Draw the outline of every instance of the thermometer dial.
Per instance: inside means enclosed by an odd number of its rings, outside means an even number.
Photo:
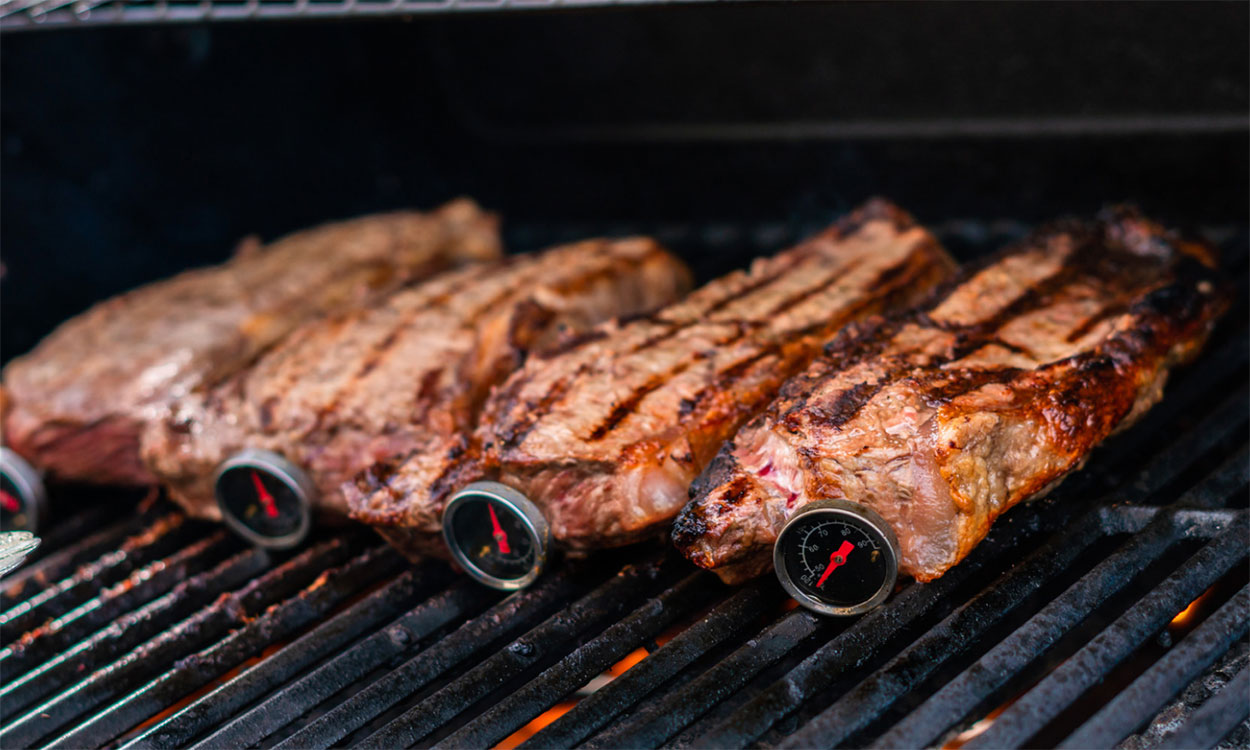
[[[477,482],[464,487],[449,500],[442,517],[443,535],[452,555],[468,574],[486,585],[503,590],[513,590],[525,587],[536,579],[544,566],[550,541],[549,527],[539,509],[519,492],[505,485],[494,482]]]
[[[47,498],[40,474],[15,452],[6,448],[0,448],[0,530],[5,531],[23,530],[37,533],[41,524],[46,520]]]
[[[875,512],[863,505],[843,500],[827,500],[803,506],[784,526],[774,545],[774,564],[777,575],[784,588],[804,607],[823,614],[844,616],[860,614],[880,605],[890,594],[896,581],[899,555],[898,542],[889,525]]]
[[[224,520],[236,533],[256,545],[269,548],[284,549],[296,546],[306,537],[311,527],[311,503],[316,494],[315,486],[303,470],[279,455],[270,452],[249,450],[236,454],[221,465],[215,479],[216,499]]]

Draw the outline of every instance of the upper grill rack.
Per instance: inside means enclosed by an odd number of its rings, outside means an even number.
[[[0,590],[0,747],[438,746],[571,747],[1047,746],[1204,747],[1247,743],[1250,606],[1246,537],[1250,532],[1246,300],[1245,292],[1199,362],[1169,383],[1167,396],[1138,426],[1113,440],[1051,498],[1010,511],[969,558],[933,584],[906,583],[883,607],[856,620],[829,620],[789,607],[772,578],[731,589],[659,549],[634,549],[555,569],[533,588],[505,597],[453,574],[439,562],[411,567],[361,529],[339,530],[286,554],[247,548],[219,528],[187,521],[164,502],[53,551],[7,578]],[[1229,275],[1245,278],[1243,257]]]
[[[24,30],[53,27],[266,20],[367,18],[467,11],[539,9],[655,4],[672,0],[148,0],[5,0],[0,6],[0,30]]]

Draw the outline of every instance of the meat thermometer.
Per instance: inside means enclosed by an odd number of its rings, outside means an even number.
[[[41,524],[47,520],[47,497],[40,473],[11,449],[0,447],[0,530],[7,531],[23,530],[37,533]]]
[[[311,505],[317,489],[304,471],[280,455],[268,451],[246,450],[236,454],[221,464],[215,476],[214,489],[218,506],[227,525],[245,539],[258,546],[275,549],[285,549],[295,547],[306,538],[311,527]]]
[[[445,541],[455,560],[471,576],[485,585],[502,590],[516,590],[526,587],[538,577],[546,562],[551,539],[549,526],[538,507],[515,489],[496,482],[482,481],[467,485],[450,498],[442,514],[442,529]]]
[[[840,499],[832,499],[807,504],[788,520],[775,541],[773,558],[776,575],[787,592],[801,605],[820,614],[839,616],[859,615],[880,605],[892,592],[897,576],[900,553],[896,535],[882,517],[864,505]]]

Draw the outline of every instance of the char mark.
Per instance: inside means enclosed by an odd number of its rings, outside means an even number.
[[[583,363],[573,372],[553,383],[542,397],[535,401],[527,401],[523,404],[517,403],[519,396],[512,394],[523,389],[525,380],[518,378],[510,387],[506,399],[506,408],[497,411],[502,415],[509,415],[515,413],[519,407],[523,407],[520,417],[504,416],[500,421],[504,422],[500,427],[497,421],[496,435],[503,450],[518,447],[536,426],[569,391],[574,383],[590,370],[589,363]]]
[[[824,279],[818,283],[805,289],[783,300],[765,314],[769,317],[779,315],[809,299],[824,292],[857,267],[862,264],[862,258],[855,258],[843,266],[837,268]]]

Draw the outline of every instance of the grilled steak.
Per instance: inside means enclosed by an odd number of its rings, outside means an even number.
[[[574,552],[627,543],[663,529],[686,501],[688,484],[735,429],[770,402],[785,378],[804,367],[837,329],[851,319],[914,300],[952,272],[954,265],[931,236],[897,208],[878,200],[795,248],[704,286],[685,300],[644,318],[606,324],[573,345],[532,358],[488,400],[473,447],[454,460],[432,455],[395,470],[381,493],[402,497],[405,511],[392,522],[405,528],[412,555],[437,541],[441,511],[448,493],[470,480],[490,476],[521,490],[544,510],[555,538]]]
[[[586,329],[608,317],[651,309],[678,298],[690,285],[683,265],[648,238],[616,241],[594,240],[462,269],[404,289],[375,304],[305,324],[259,359],[255,366],[215,388],[176,402],[169,418],[151,424],[143,438],[143,457],[177,501],[196,517],[219,518],[212,487],[214,468],[230,455],[245,448],[275,451],[306,470],[319,490],[321,515],[347,513],[339,486],[366,467],[393,456],[441,456],[459,450],[490,387],[518,366],[525,351]]]
[[[995,518],[1015,504],[1044,494],[1084,462],[1091,449],[1112,433],[1133,423],[1159,399],[1170,369],[1195,355],[1226,302],[1214,280],[1212,256],[1205,247],[1180,240],[1128,209],[1116,209],[1095,222],[1060,222],[971,270],[916,311],[841,336],[804,373],[787,383],[778,399],[728,443],[691,489],[692,500],[675,523],[673,539],[691,560],[730,581],[744,580],[770,568],[772,542],[789,516],[803,504],[827,498],[845,498],[873,508],[892,525],[901,545],[900,571],[921,580],[935,579],[964,557],[984,537]]]
[[[5,385],[14,402],[3,432],[9,446],[38,465],[64,478],[107,483],[146,485],[155,480],[139,459],[139,439],[144,421],[164,416],[172,399],[232,375],[300,323],[323,312],[358,305],[409,280],[424,277],[466,260],[496,258],[500,252],[496,219],[467,200],[458,200],[428,214],[405,212],[359,218],[296,233],[263,248],[251,247],[223,265],[189,271],[106,301],[63,324],[30,353],[11,362],[4,372]]]

